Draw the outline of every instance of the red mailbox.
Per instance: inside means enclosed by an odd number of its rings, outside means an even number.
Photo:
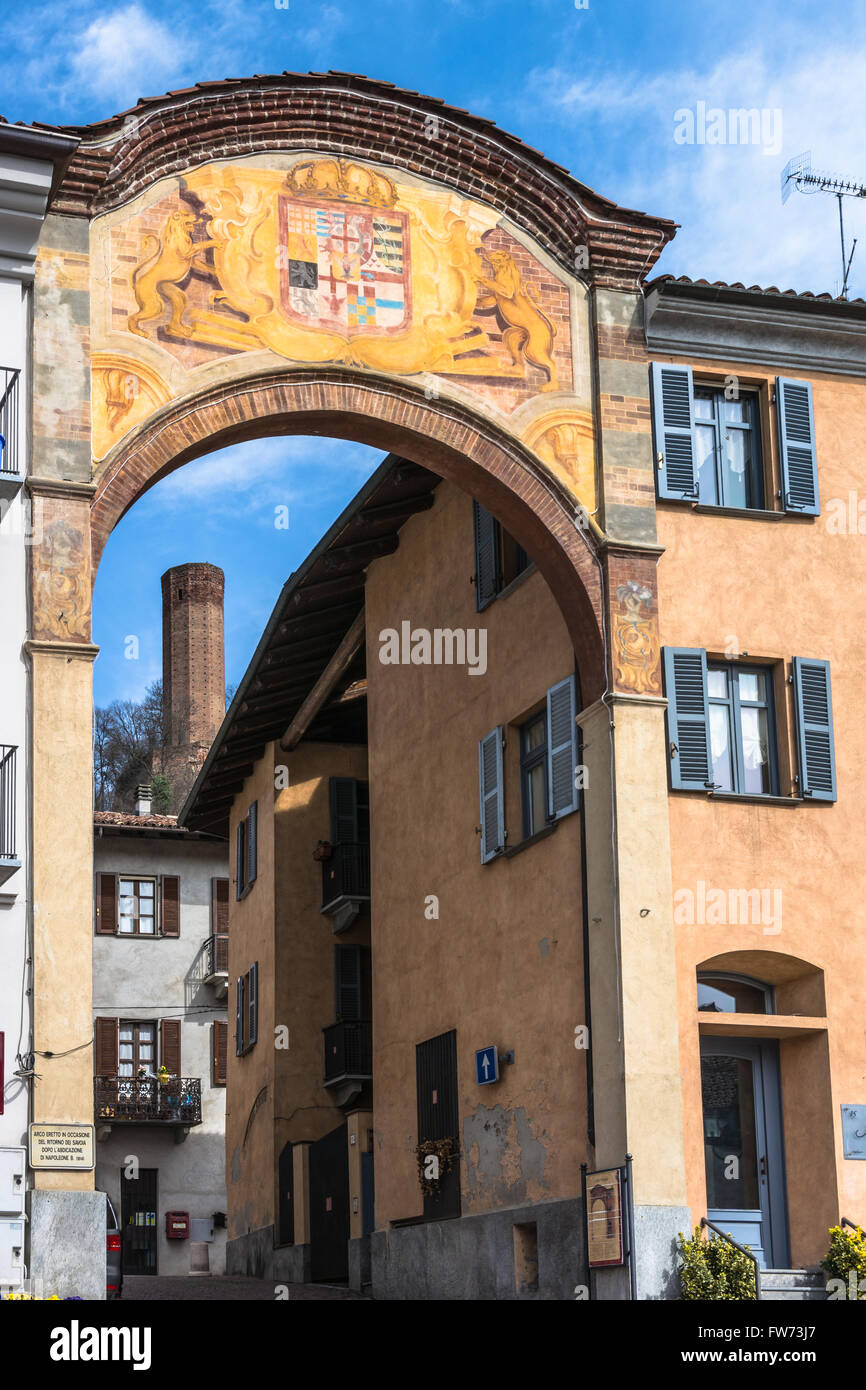
[[[182,1211],[168,1211],[165,1216],[166,1228],[165,1233],[167,1239],[188,1239],[190,1231],[190,1220],[188,1212]]]

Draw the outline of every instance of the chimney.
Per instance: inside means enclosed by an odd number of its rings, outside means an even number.
[[[219,567],[202,562],[172,567],[161,578],[163,609],[163,717],[165,748],[163,768],[172,788],[172,810],[179,809],[205,758],[225,714],[225,674],[223,606],[224,574]]]
[[[152,787],[149,783],[137,786],[135,806],[135,814],[139,816],[146,816],[151,813],[152,797]]]

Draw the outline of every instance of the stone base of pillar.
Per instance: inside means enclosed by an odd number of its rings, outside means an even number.
[[[348,1283],[351,1289],[359,1293],[371,1283],[371,1266],[370,1237],[367,1235],[348,1241],[349,1269]]]
[[[29,1193],[30,1275],[32,1280],[41,1282],[46,1298],[56,1294],[60,1299],[76,1297],[86,1300],[105,1300],[107,1263],[106,1244],[106,1198],[104,1192],[34,1189]]]
[[[679,1258],[678,1233],[690,1235],[692,1227],[690,1208],[683,1206],[667,1206],[637,1205],[635,1209],[635,1230],[637,1285],[638,1300],[678,1299],[680,1295],[678,1272]]]

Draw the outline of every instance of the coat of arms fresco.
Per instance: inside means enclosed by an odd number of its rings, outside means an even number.
[[[157,404],[184,394],[187,373],[245,352],[269,351],[288,362],[363,367],[400,376],[426,373],[459,379],[506,414],[548,392],[569,398],[574,388],[570,287],[502,225],[498,212],[439,186],[401,180],[358,162],[312,156],[280,170],[255,163],[203,166],[167,183],[146,206],[111,214],[95,230],[93,438],[95,457],[102,457]],[[136,385],[135,357],[143,364]],[[592,428],[587,409],[582,427]]]

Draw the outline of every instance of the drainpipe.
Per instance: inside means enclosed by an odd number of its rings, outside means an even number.
[[[591,1002],[591,987],[589,965],[589,913],[585,805],[585,798],[581,798],[580,815],[580,857],[583,973],[584,981],[584,1011],[586,1023],[590,1028],[590,1046],[587,1050],[586,1060],[587,1112],[587,1137],[590,1147],[595,1148],[593,1044],[591,1028],[592,1007]],[[575,661],[575,679],[577,707],[582,710],[583,704],[579,670]],[[584,739],[582,727],[578,724],[578,765],[583,766]]]

